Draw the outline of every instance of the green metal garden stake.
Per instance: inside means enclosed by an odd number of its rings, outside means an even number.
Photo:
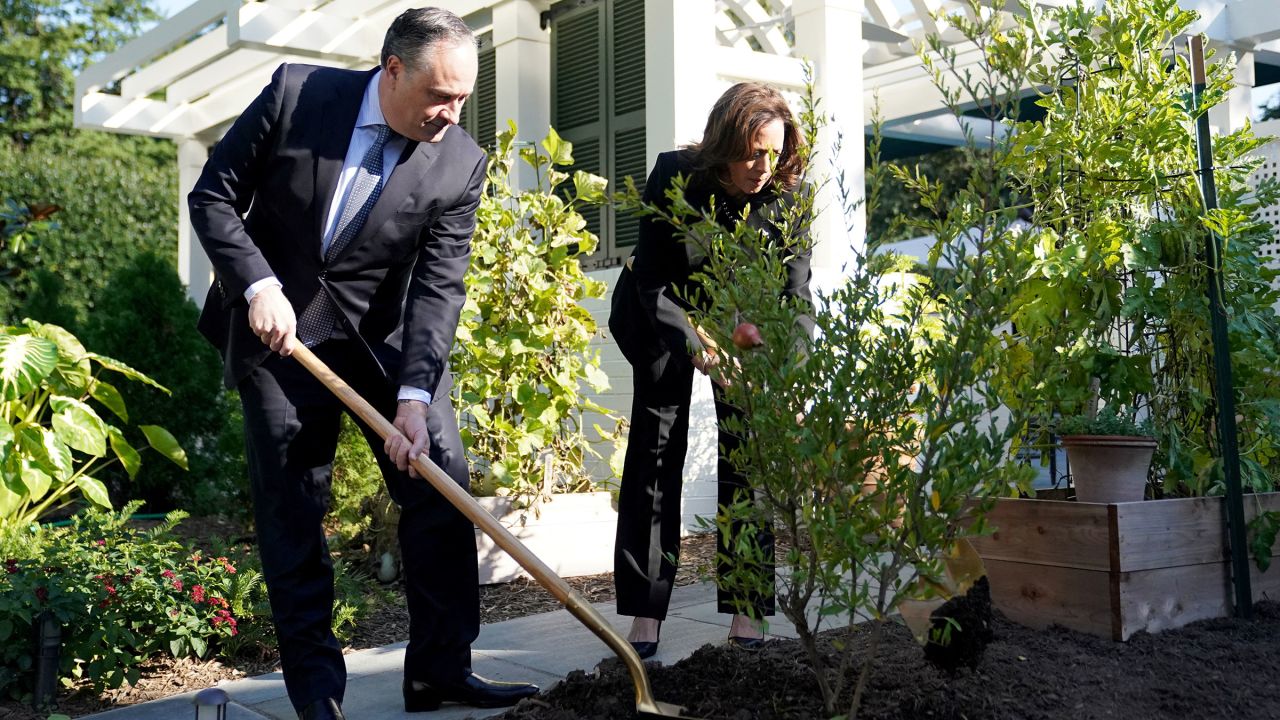
[[[1247,549],[1235,410],[1234,390],[1224,297],[1225,291],[1222,268],[1223,241],[1216,233],[1209,229],[1206,233],[1206,259],[1209,270],[1208,297],[1209,301],[1218,412],[1218,426],[1226,491],[1226,508],[1236,616],[1246,619],[1252,617],[1252,600],[1249,562]],[[1198,153],[1198,175],[1206,211],[1217,209],[1218,205],[1214,175],[1214,166],[1208,112],[1201,112],[1196,123],[1196,141]],[[1197,34],[1188,38],[1188,44],[1193,84],[1194,109],[1200,110],[1206,80],[1203,38]]]

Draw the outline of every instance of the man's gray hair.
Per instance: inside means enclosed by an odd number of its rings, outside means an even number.
[[[424,56],[437,46],[449,48],[468,43],[475,45],[477,41],[469,26],[455,14],[442,8],[429,7],[406,10],[394,20],[386,33],[381,53],[381,65],[385,68],[390,57],[394,55],[412,69],[418,70],[424,67]]]

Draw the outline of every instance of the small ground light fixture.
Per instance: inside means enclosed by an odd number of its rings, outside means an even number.
[[[195,720],[227,720],[227,705],[230,696],[223,690],[215,687],[202,690],[196,693],[193,701],[195,706]]]

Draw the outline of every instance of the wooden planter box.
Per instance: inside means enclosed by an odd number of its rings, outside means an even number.
[[[554,494],[551,500],[542,502],[537,510],[513,510],[510,498],[481,497],[476,500],[506,527],[537,556],[561,577],[599,574],[613,571],[613,552],[617,518],[609,492]],[[527,573],[486,535],[477,528],[475,532],[479,561],[479,583],[484,584],[508,582],[522,576],[528,577]]]
[[[1223,498],[1189,498],[1105,504],[1033,499],[1001,499],[987,518],[995,534],[971,539],[985,562],[994,604],[1012,620],[1035,628],[1054,624],[1122,641],[1139,631],[1157,632],[1203,619],[1228,616],[1233,610],[1232,589],[1225,539]],[[1253,599],[1280,599],[1280,563],[1261,574],[1250,559]],[[1259,510],[1280,510],[1280,493],[1245,496],[1246,517],[1251,519]]]

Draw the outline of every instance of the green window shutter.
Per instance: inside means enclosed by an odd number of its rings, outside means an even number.
[[[610,29],[612,56],[610,64],[612,82],[610,116],[610,188],[616,192],[625,188],[625,178],[630,176],[642,193],[646,177],[647,155],[645,117],[645,63],[644,0],[612,0]],[[608,258],[602,258],[603,265],[619,261],[630,254],[638,238],[638,219],[631,214],[611,208],[613,227]]]
[[[496,133],[496,68],[492,32],[487,32],[479,35],[478,72],[475,88],[464,106],[460,124],[482,148],[489,149],[493,146]]]
[[[491,33],[485,33],[481,38],[481,45],[478,58],[479,62],[474,105],[477,116],[475,139],[486,150],[494,146],[497,129],[496,92],[496,54]]]
[[[566,170],[571,174],[578,170],[608,177],[604,164],[606,158],[605,87],[606,39],[604,33],[605,3],[601,1],[570,8],[578,3],[572,1],[554,6],[551,44],[552,68],[552,125],[561,137],[573,143],[574,164]],[[601,238],[601,247],[606,245],[605,208],[596,206],[584,210],[583,215],[589,230]]]
[[[608,178],[611,192],[622,188],[628,175],[642,188],[646,169],[644,27],[644,0],[566,0],[552,7],[552,123],[561,136],[573,142],[575,163],[570,172],[579,169]],[[636,241],[637,219],[617,212],[610,205],[584,212],[590,230],[600,236],[600,248],[587,264],[598,267],[620,264]]]

